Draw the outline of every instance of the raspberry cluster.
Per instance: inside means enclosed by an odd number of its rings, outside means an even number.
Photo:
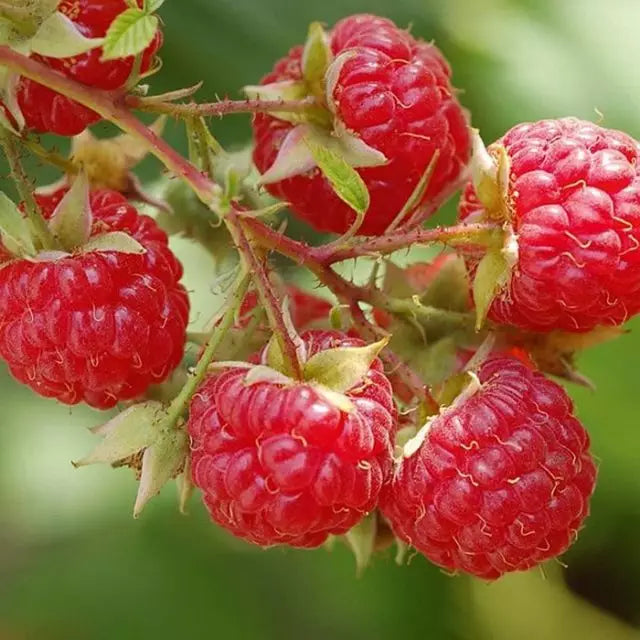
[[[126,402],[122,412],[95,431],[106,439],[78,465],[100,462],[135,468],[141,483],[133,514],[169,480],[180,475],[183,500],[197,486],[213,522],[237,537],[260,546],[318,547],[334,536],[344,536],[362,563],[392,532],[400,547],[412,546],[439,567],[493,581],[509,571],[526,570],[567,551],[587,518],[597,475],[587,434],[567,393],[549,375],[588,385],[576,368],[575,355],[584,348],[622,332],[619,326],[640,311],[640,144],[626,134],[573,118],[518,124],[486,149],[458,100],[447,61],[438,49],[384,18],[363,14],[344,18],[327,31],[314,22],[305,45],[293,48],[257,86],[246,87],[248,101],[199,104],[184,102],[198,87],[145,97],[146,86],[125,96],[133,81],[152,68],[163,37],[160,31],[125,50],[132,55],[105,62],[100,46],[73,58],[26,57],[12,50],[12,67],[59,88],[61,73],[75,82],[73,96],[89,106],[95,88],[127,135],[99,142],[86,133],[67,162],[28,136],[0,137],[23,197],[30,193],[16,148],[22,143],[66,171],[62,188],[40,190],[18,207],[3,196],[0,220],[0,355],[15,378],[43,396],[105,410]],[[181,266],[161,225],[206,245],[222,282],[231,271],[236,283],[204,333],[187,332],[190,306]],[[89,108],[23,76],[17,84],[17,101],[30,130],[75,135],[100,117]],[[123,1],[62,0],[57,8],[88,38],[103,37],[125,9],[159,24],[149,12],[159,4]],[[253,147],[245,153],[221,153],[202,116],[220,113],[253,110]],[[126,110],[135,107],[184,119],[190,139],[190,160],[180,157],[159,135],[161,127],[147,129]],[[131,168],[150,149],[176,177],[173,198],[161,199],[143,192]],[[288,237],[273,223],[279,207],[270,196],[286,201],[292,213],[315,229],[343,235],[319,247]],[[273,272],[272,252],[306,268],[336,296],[334,302],[285,282]],[[422,230],[421,223],[464,183],[456,226]],[[401,267],[386,256],[430,241],[450,244],[436,259]],[[334,264],[363,257],[375,259],[371,276],[365,284],[353,284]],[[163,211],[155,220],[129,202],[141,200]]]

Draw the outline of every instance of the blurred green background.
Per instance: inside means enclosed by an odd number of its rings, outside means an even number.
[[[209,524],[196,497],[189,518],[177,514],[173,487],[167,487],[136,522],[129,517],[136,485],[128,472],[99,468],[74,471],[69,462],[89,449],[94,439],[85,429],[101,420],[99,415],[81,407],[72,410],[38,398],[0,373],[0,639],[66,640],[212,638],[261,640],[426,638],[434,640],[611,640],[640,638],[640,472],[639,386],[640,323],[636,321],[620,340],[585,353],[581,366],[598,386],[597,394],[571,387],[581,417],[591,429],[594,450],[601,462],[599,483],[588,524],[576,546],[564,558],[566,570],[556,564],[492,584],[445,576],[419,556],[407,567],[396,567],[391,556],[377,558],[362,578],[355,578],[353,558],[340,545],[332,552],[260,551],[233,540]],[[639,1],[631,0],[325,0],[319,3],[284,0],[168,0],[161,11],[165,21],[164,69],[151,82],[155,92],[206,81],[198,99],[238,95],[241,85],[254,83],[286,49],[304,39],[307,24],[314,19],[331,23],[350,13],[368,11],[388,16],[425,39],[435,39],[453,64],[455,84],[463,89],[462,98],[486,140],[492,140],[518,121],[567,115],[597,120],[640,137]],[[215,308],[211,267],[204,252],[185,251],[185,242],[177,241],[176,248],[186,259],[188,287],[194,291],[194,327],[200,327]],[[214,132],[224,144],[242,143],[250,134],[246,115],[213,122]],[[43,184],[57,176],[34,163],[29,166]],[[183,148],[181,127],[168,126],[168,139]],[[146,178],[158,173],[153,160],[142,167]]]

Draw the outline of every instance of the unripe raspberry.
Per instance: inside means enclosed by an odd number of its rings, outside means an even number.
[[[311,383],[268,380],[246,383],[247,368],[231,367],[220,374],[209,377],[195,395],[190,408],[191,462],[193,481],[204,493],[204,500],[213,521],[237,536],[261,546],[284,544],[300,547],[315,547],[323,543],[330,534],[343,534],[376,506],[382,485],[390,476],[392,464],[392,440],[396,425],[396,415],[389,382],[383,373],[381,361],[375,359],[361,382],[344,393],[354,408],[347,413]],[[337,332],[311,331],[301,334],[309,356],[336,347],[361,346],[362,342]]]
[[[15,377],[39,394],[69,404],[83,402],[100,409],[112,408],[118,401],[136,398],[152,384],[164,381],[180,362],[184,349],[189,303],[185,288],[179,283],[183,268],[169,248],[166,234],[147,216],[141,215],[118,193],[104,190],[92,192],[90,200],[93,216],[92,235],[115,231],[127,232],[145,248],[145,254],[122,253],[117,251],[95,251],[61,256],[42,254],[33,259],[13,259],[0,268],[0,353]],[[49,218],[66,190],[47,196],[36,196],[44,217]]]
[[[470,146],[466,114],[458,102],[450,82],[450,68],[440,52],[433,44],[418,40],[386,19],[366,14],[349,16],[337,23],[329,35],[333,55],[352,53],[341,68],[330,98],[335,104],[335,121],[372,148],[383,153],[389,162],[381,166],[357,169],[370,192],[371,202],[359,234],[381,236],[407,202],[437,151],[437,163],[422,202],[428,201],[447,191],[460,177],[469,157]],[[317,230],[341,233],[346,231],[354,220],[354,211],[336,195],[328,181],[315,169],[307,174],[289,178],[266,186],[272,194],[289,202],[293,211]],[[283,141],[294,125],[265,114],[257,114],[253,124],[256,145],[253,159],[262,174],[272,166]],[[302,79],[301,59],[302,47],[296,47],[275,64],[273,71],[262,80],[262,84]]]
[[[28,128],[41,132],[49,132],[67,136],[79,134],[89,125],[99,120],[101,116],[86,107],[38,83],[23,77],[19,83],[17,92],[18,102]],[[87,86],[107,90],[116,90],[124,87],[133,69],[134,56],[121,59],[101,61],[102,48],[98,47],[87,52],[70,58],[55,58],[33,55],[35,59]],[[85,37],[96,38],[104,36],[113,20],[128,7],[126,0],[62,0],[57,9],[72,20]],[[141,73],[148,71],[163,40],[162,33],[159,29],[143,53],[140,68]],[[138,5],[142,6],[144,0],[137,0]]]
[[[527,569],[564,552],[574,540],[589,511],[589,500],[595,485],[596,469],[589,451],[589,438],[582,424],[574,417],[572,403],[561,387],[514,359],[497,357],[486,362],[478,372],[479,388],[469,388],[451,405],[431,420],[405,448],[403,458],[398,462],[393,480],[381,498],[383,512],[398,537],[414,547],[436,564],[450,571],[461,571],[486,579],[495,579],[507,572]]]
[[[517,245],[517,260],[507,284],[498,294],[489,311],[489,317],[494,321],[536,331],[559,329],[570,331],[587,331],[599,325],[620,325],[640,310],[640,145],[626,134],[573,118],[521,124],[508,131],[503,138],[489,147],[490,154],[502,146],[506,151],[510,165],[509,183],[504,199],[507,217],[513,228]],[[491,215],[478,201],[473,186],[468,184],[459,208],[461,221],[474,222]],[[473,258],[470,263],[473,271],[476,262]]]

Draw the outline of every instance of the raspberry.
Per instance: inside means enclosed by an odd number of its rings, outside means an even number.
[[[83,401],[96,408],[105,409],[142,394],[151,384],[162,382],[180,362],[183,354],[189,307],[186,291],[179,282],[183,268],[169,248],[167,236],[151,218],[140,214],[117,191],[93,191],[90,199],[94,220],[92,236],[113,230],[127,232],[145,247],[145,254],[129,254],[112,251],[95,252],[59,257],[43,254],[34,260],[16,259],[5,264],[0,271],[0,352],[15,377],[41,395],[69,404]],[[64,189],[50,196],[36,197],[44,215],[48,218],[64,193]]]
[[[572,118],[517,125],[492,147],[503,145],[510,159],[510,181],[507,197],[509,213],[518,244],[518,259],[508,284],[499,294],[490,308],[489,317],[497,322],[537,331],[560,329],[571,331],[587,331],[598,325],[618,325],[640,310],[640,151],[639,144],[624,133]],[[461,220],[470,221],[483,217],[484,211],[471,185],[466,186],[459,210]]]
[[[448,570],[459,570],[487,579],[496,579],[506,572],[527,569],[564,552],[571,544],[589,511],[589,499],[594,489],[596,470],[589,451],[589,438],[581,423],[574,417],[572,403],[562,388],[515,359],[495,357],[481,366],[478,375],[482,385],[473,395],[465,394],[428,424],[421,433],[425,436],[417,451],[399,462],[392,482],[381,499],[382,510],[397,536],[412,545],[436,564]]]
[[[72,136],[80,133],[89,125],[99,120],[101,116],[86,107],[42,85],[23,77],[18,84],[18,104],[24,116],[27,127],[40,132],[50,132],[65,136]],[[124,87],[132,71],[134,60],[133,56],[117,60],[101,61],[102,51],[101,46],[75,57],[58,59],[36,55],[32,57],[84,85],[107,90],[116,90]],[[128,7],[126,0],[63,0],[57,8],[75,23],[85,37],[101,37],[105,35],[112,21]],[[148,71],[155,55],[162,43],[162,34],[159,29],[154,38],[142,54],[141,73]],[[138,0],[138,5],[142,6],[144,0]]]
[[[261,546],[284,544],[300,547],[315,547],[323,543],[330,534],[343,534],[376,506],[382,485],[389,478],[392,468],[392,440],[396,419],[390,384],[382,371],[382,364],[376,358],[363,382],[345,393],[356,408],[350,414],[340,410],[309,383],[297,382],[288,385],[265,380],[247,386],[244,382],[247,369],[233,367],[205,381],[192,401],[189,420],[193,482],[203,491],[205,503],[213,520],[235,535]],[[358,346],[364,343],[337,332],[315,330],[301,334],[310,355],[336,346]]]
[[[456,98],[450,82],[450,69],[436,46],[415,39],[388,20],[370,15],[354,15],[337,23],[330,35],[333,53],[354,52],[342,68],[333,92],[338,118],[352,134],[358,136],[368,145],[382,152],[390,162],[382,166],[358,169],[370,192],[371,202],[359,234],[381,236],[408,200],[438,149],[439,155],[436,168],[423,199],[427,201],[446,191],[456,182],[468,160],[470,147],[466,115]],[[317,230],[341,233],[346,231],[354,220],[354,211],[336,196],[327,180],[316,170],[309,174],[294,177],[266,186],[272,194],[289,202],[293,211]],[[255,142],[254,160],[260,172],[265,172],[273,163],[284,138],[291,131],[292,124],[264,114],[257,114],[253,123]],[[262,84],[301,79],[301,47],[296,47],[262,80]]]

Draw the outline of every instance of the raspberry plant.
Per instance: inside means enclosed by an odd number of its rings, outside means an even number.
[[[261,81],[244,89],[247,99],[195,102],[198,85],[155,96],[147,82],[160,66],[162,0],[7,0],[0,5],[1,141],[21,201],[0,197],[0,353],[15,378],[42,396],[118,411],[93,430],[100,442],[76,466],[98,463],[132,467],[140,480],[134,515],[174,477],[179,483],[181,509],[197,486],[214,523],[256,545],[320,546],[339,536],[353,549],[359,568],[396,539],[399,562],[411,546],[441,567],[491,580],[562,554],[575,539],[589,511],[596,473],[587,435],[565,391],[550,376],[574,384],[591,385],[575,366],[578,352],[619,335],[624,322],[639,311],[640,144],[625,134],[572,118],[518,125],[486,148],[451,84],[451,70],[440,50],[386,19],[369,15],[349,16],[330,28],[314,22],[304,43],[288,52]],[[180,282],[183,267],[168,245],[168,234],[182,234],[203,245],[225,267],[226,304],[213,312],[207,332],[188,332],[189,296]],[[208,117],[252,113],[254,138],[250,149],[231,153],[222,148],[210,130]],[[154,155],[170,177],[163,196],[146,193],[132,170],[147,152]],[[276,253],[309,272],[333,299],[287,284],[273,264]],[[335,233],[327,243],[315,245],[288,237],[280,216],[285,207],[316,230]],[[26,151],[61,170],[55,185],[33,185],[21,164]],[[462,187],[458,224],[428,229],[422,224]],[[183,123],[190,153],[184,158],[161,138],[166,117]],[[434,262],[399,266],[399,251],[432,243],[442,250]],[[74,136],[68,158],[40,143],[38,132]],[[86,127],[102,118],[122,129],[122,134],[98,141]],[[340,275],[339,263],[362,263],[372,272],[364,284]],[[150,127],[137,117],[136,111],[159,116]]]

